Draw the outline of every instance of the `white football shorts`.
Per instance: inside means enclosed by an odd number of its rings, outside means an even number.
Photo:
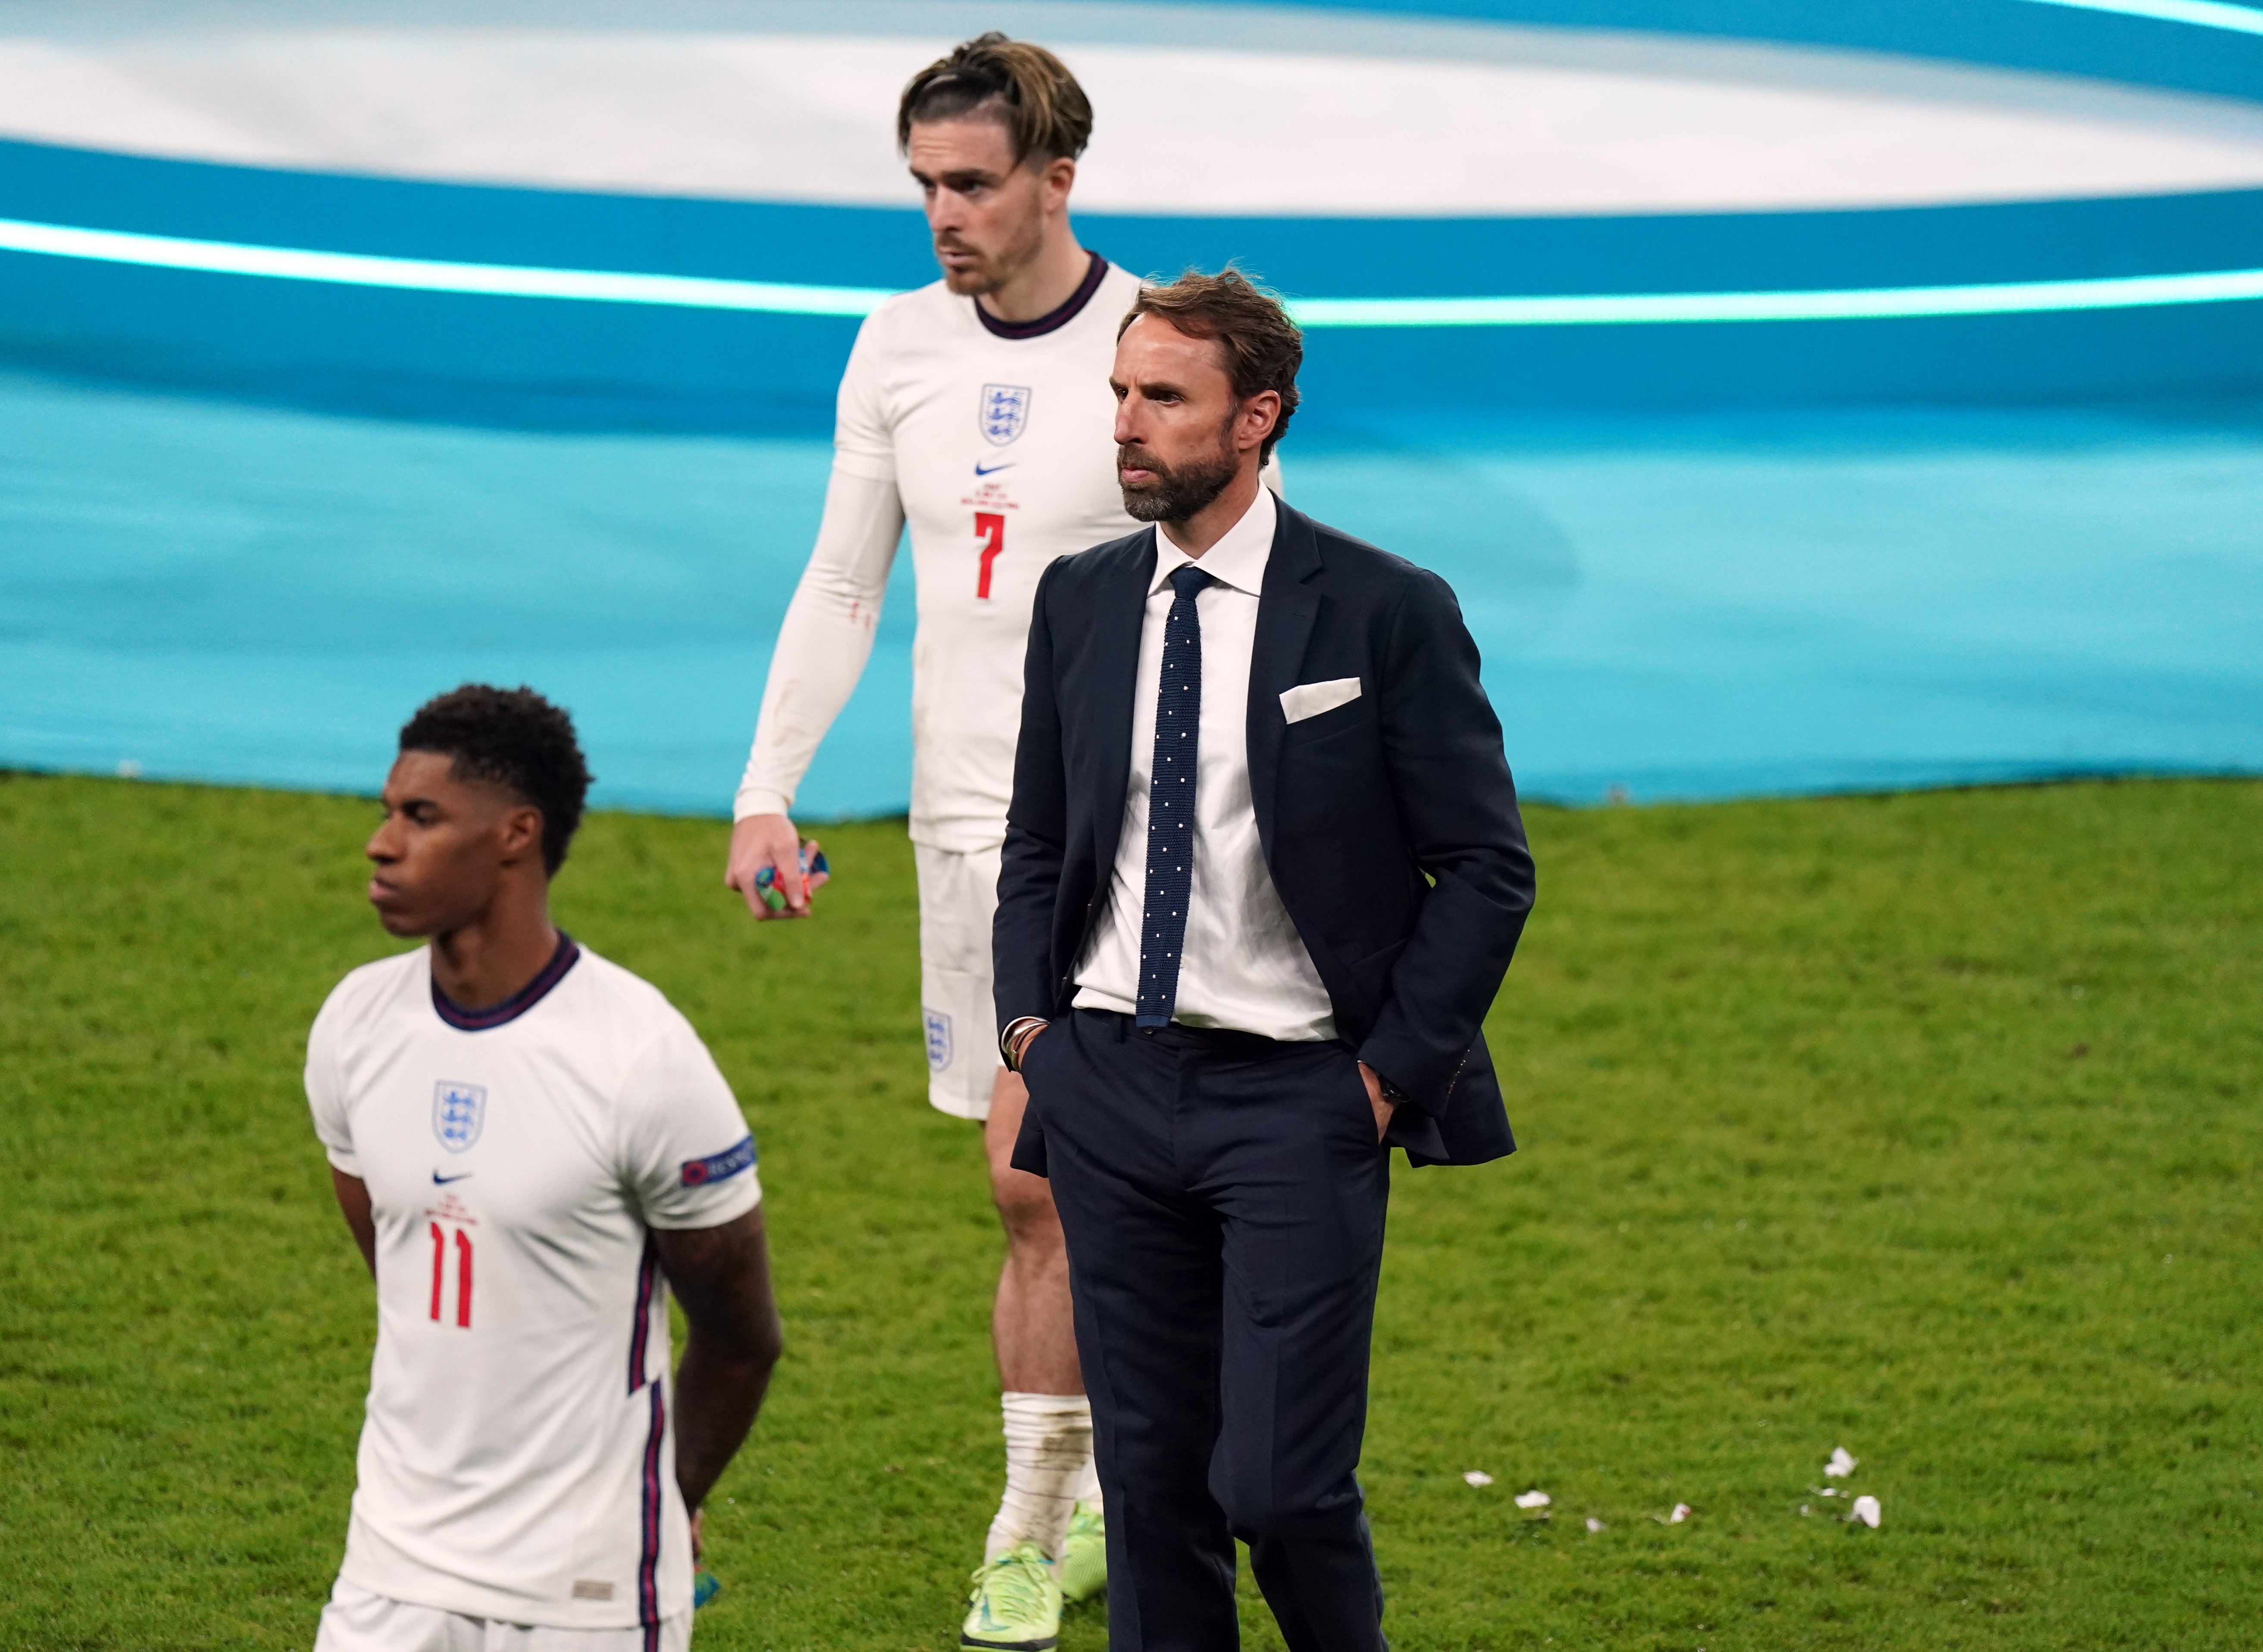
[[[987,1118],[996,1072],[1000,1070],[993,991],[992,935],[1001,847],[960,854],[915,844],[921,917],[922,999],[931,1106],[951,1115],[978,1121]]]
[[[314,1652],[689,1652],[693,1612],[688,1608],[654,1627],[589,1629],[513,1624],[389,1599],[340,1579],[321,1616]]]

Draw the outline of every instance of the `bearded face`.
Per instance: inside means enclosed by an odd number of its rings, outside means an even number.
[[[1138,521],[1175,523],[1188,521],[1215,501],[1234,480],[1240,465],[1230,444],[1231,422],[1218,429],[1213,451],[1182,457],[1175,463],[1167,462],[1140,442],[1118,445],[1117,469],[1126,513]]]

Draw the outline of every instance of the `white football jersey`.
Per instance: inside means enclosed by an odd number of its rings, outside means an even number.
[[[425,949],[356,969],[330,994],[310,1034],[305,1080],[317,1133],[336,1168],[366,1183],[375,1221],[378,1334],[342,1577],[381,1597],[507,1622],[575,1628],[650,1627],[690,1605],[688,1520],[674,1476],[669,1316],[649,1230],[709,1228],[734,1219],[759,1203],[755,1145],[728,1086],[690,1026],[654,986],[562,937],[557,955],[527,989],[505,1004],[466,1013],[440,997]]]
[[[998,323],[939,282],[887,300],[864,322],[839,391],[835,469],[896,487],[909,530],[919,606],[914,658],[914,764],[909,829],[915,842],[965,853],[1002,842],[1019,726],[1024,651],[1037,580],[1054,559],[1133,531],[1115,470],[1114,399],[1109,385],[1118,324],[1139,294],[1138,278],[1095,258],[1095,282],[1073,315],[1055,325]]]

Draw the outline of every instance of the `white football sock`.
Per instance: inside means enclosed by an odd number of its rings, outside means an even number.
[[[1088,1456],[1085,1468],[1077,1482],[1074,1494],[1076,1502],[1089,1506],[1096,1511],[1103,1511],[1104,1507],[1102,1490],[1097,1475],[1095,1457]]]
[[[1001,1405],[1008,1468],[1006,1490],[986,1542],[986,1562],[1023,1542],[1034,1541],[1047,1556],[1058,1562],[1081,1482],[1090,1473],[1091,1425],[1089,1403],[1084,1396],[1009,1392],[1003,1395]]]

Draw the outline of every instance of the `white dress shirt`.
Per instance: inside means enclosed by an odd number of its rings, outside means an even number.
[[[1191,890],[1173,1020],[1189,1026],[1247,1031],[1284,1041],[1319,1041],[1335,1036],[1331,1001],[1265,866],[1254,808],[1247,753],[1249,676],[1262,587],[1277,521],[1273,493],[1262,485],[1249,510],[1200,559],[1189,558],[1159,529],[1156,561],[1144,611],[1136,679],[1131,765],[1120,840],[1110,879],[1110,897],[1075,973],[1077,1006],[1136,1014],[1147,851],[1149,790],[1167,617],[1175,597],[1169,576],[1192,562],[1213,581],[1197,595],[1202,669]]]

